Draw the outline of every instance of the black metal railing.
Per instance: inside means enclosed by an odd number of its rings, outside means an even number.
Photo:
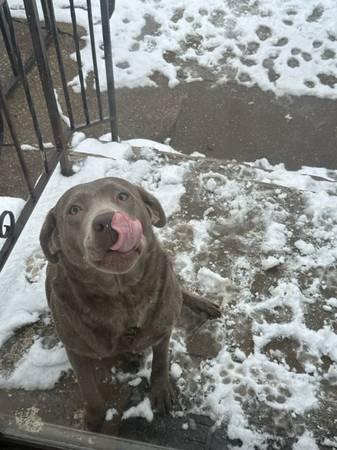
[[[105,121],[109,125],[112,140],[117,141],[118,137],[110,29],[109,21],[115,7],[115,0],[100,0],[102,30],[107,90],[103,96],[98,69],[91,0],[87,0],[86,4],[91,53],[92,57],[94,86],[97,110],[90,112],[82,66],[79,29],[76,17],[76,8],[73,0],[69,0],[73,40],[75,50],[77,73],[79,78],[81,101],[83,111],[74,110],[72,103],[73,94],[69,89],[60,42],[60,36],[52,0],[41,1],[43,17],[39,18],[36,0],[23,0],[26,19],[33,50],[32,54],[25,58],[22,54],[16,33],[15,24],[6,0],[0,0],[0,32],[11,70],[11,77],[0,81],[0,114],[1,118],[0,137],[4,136],[5,143],[0,141],[0,151],[2,146],[13,151],[18,162],[21,175],[27,194],[27,202],[15,223],[11,211],[0,211],[0,237],[6,240],[0,251],[0,270],[2,269],[41,194],[57,164],[60,163],[62,175],[72,176],[72,168],[67,152],[67,140],[65,126],[60,116],[54,88],[54,79],[50,67],[48,47],[52,46],[56,55],[58,74],[61,84],[64,102],[69,120],[70,131],[82,130]],[[22,150],[18,133],[9,106],[12,94],[19,86],[23,88],[36,139],[43,163],[43,170],[35,184],[32,177]],[[29,72],[36,63],[39,79],[48,114],[50,131],[53,139],[54,151],[46,150],[39,121],[39,114],[31,94]],[[0,167],[1,178],[7,176]],[[78,119],[84,116],[84,123]],[[106,117],[103,111],[107,111]]]

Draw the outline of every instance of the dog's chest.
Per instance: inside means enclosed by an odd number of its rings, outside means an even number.
[[[154,344],[163,333],[155,318],[156,299],[149,297],[143,301],[136,295],[129,295],[125,299],[121,295],[118,300],[109,298],[96,298],[95,304],[83,309],[81,318],[84,328],[90,329],[90,334],[95,342],[94,346],[97,350],[98,356],[103,357],[117,353],[130,352],[142,352],[148,347]]]
[[[85,324],[91,328],[104,330],[113,335],[134,335],[136,330],[142,329],[148,326],[149,321],[152,320],[153,313],[158,299],[153,295],[149,295],[143,296],[138,293],[128,293],[128,295],[121,294],[117,297],[111,297],[107,296],[97,297],[88,302],[82,313],[82,319]]]

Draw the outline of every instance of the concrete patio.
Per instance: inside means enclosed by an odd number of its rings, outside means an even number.
[[[105,433],[180,449],[222,449],[247,443],[241,440],[244,434],[228,435],[227,425],[229,418],[214,428],[228,402],[229,413],[246,422],[242,427],[261,437],[261,448],[289,448],[305,430],[310,430],[323,448],[330,448],[323,443],[334,442],[337,417],[334,406],[336,401],[334,350],[327,345],[326,350],[314,340],[326,329],[332,330],[328,340],[336,333],[336,308],[327,306],[329,299],[337,296],[334,264],[317,264],[317,255],[323,247],[333,250],[334,240],[322,242],[318,236],[337,225],[335,220],[317,223],[317,217],[309,212],[309,205],[316,197],[320,184],[328,183],[331,200],[336,201],[337,178],[332,171],[330,181],[303,174],[312,189],[302,190],[284,187],[273,181],[273,171],[238,163],[160,153],[148,148],[134,151],[127,158],[131,168],[140,163],[149,164],[154,172],[162,167],[189,167],[183,181],[185,192],[180,201],[181,209],[170,218],[168,227],[159,234],[164,246],[174,260],[183,284],[202,293],[221,305],[224,317],[213,322],[205,322],[186,311],[173,339],[171,360],[182,369],[177,379],[178,397],[174,415],[165,419],[155,418],[151,424],[140,418],[121,420],[124,411],[141,402],[148,392],[148,383],[145,376],[137,387],[132,387],[129,381],[139,377],[139,369],[133,360],[114,370],[105,386],[111,397],[111,405],[119,412],[103,427]],[[49,423],[82,429],[82,410],[77,385],[71,372],[66,372],[51,390],[3,389],[0,393],[1,413],[10,419],[10,425],[34,432],[36,423]],[[42,346],[52,351],[58,343],[46,309],[34,324],[21,328],[1,347],[3,385],[11,378],[36,339],[42,338]],[[42,284],[45,262],[36,242],[36,250],[22,262],[18,249],[11,258],[4,273],[4,286],[10,284],[11,271],[23,264],[26,269],[20,275],[28,292]],[[286,244],[280,247],[270,242],[270,228],[275,223],[283,227]],[[90,156],[86,163],[86,156],[76,152],[73,157],[82,168],[79,174],[96,163],[102,164],[102,157]],[[206,399],[222,385],[230,391],[219,396],[219,417]],[[27,225],[20,245],[36,236],[36,219]],[[312,264],[302,261],[307,252],[299,246],[298,241],[313,245]],[[110,170],[122,170],[115,159],[103,158],[107,175]],[[310,406],[307,399],[300,400],[302,389],[318,397]],[[58,176],[47,188],[46,197],[56,189]],[[215,378],[210,375],[215,364],[218,374]],[[241,411],[234,414],[233,405]],[[285,331],[277,330],[278,323]],[[183,340],[185,349],[178,344]]]

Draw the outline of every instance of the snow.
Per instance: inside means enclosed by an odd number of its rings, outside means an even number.
[[[133,2],[116,2],[116,9],[110,21],[116,87],[155,86],[152,75],[158,71],[168,79],[169,86],[173,87],[183,80],[187,82],[211,77],[216,82],[223,83],[233,80],[248,86],[256,84],[263,90],[271,90],[277,94],[308,95],[337,99],[337,83],[335,69],[335,58],[337,51],[336,29],[334,19],[337,13],[337,6],[335,0],[325,0],[321,2],[314,0],[301,1],[267,0],[234,2],[230,0],[211,0],[206,4],[201,0],[161,0],[153,1],[133,0]],[[86,28],[86,34],[82,39],[85,45],[81,52],[85,80],[93,68],[85,0],[77,0],[76,14],[78,25]],[[99,0],[92,0],[95,41],[101,88],[106,89],[105,64],[103,57]],[[56,20],[70,22],[70,12],[67,0],[54,0]],[[9,4],[14,17],[24,17],[21,0],[10,0]],[[75,91],[79,91],[79,80],[77,76],[69,82]],[[70,57],[75,60],[75,53]]]
[[[337,308],[337,298],[329,298],[327,301],[328,304],[333,307]]]
[[[319,450],[319,448],[314,438],[310,432],[305,432],[298,440],[293,446],[293,450]]]
[[[122,421],[133,417],[141,417],[145,419],[149,422],[152,422],[153,418],[153,412],[151,407],[151,403],[149,399],[150,398],[146,398],[136,406],[132,407],[125,411],[122,417]]]
[[[238,348],[236,348],[234,352],[234,355],[236,359],[240,362],[243,362],[246,358],[246,354]]]
[[[20,146],[22,150],[27,151],[31,150],[36,151],[36,150],[38,151],[40,150],[38,146],[38,145],[25,144],[21,144],[21,146]],[[51,142],[44,142],[43,145],[44,149],[51,149],[55,148],[54,144]]]
[[[123,158],[127,156],[128,152],[130,152],[131,148],[129,144],[125,143],[121,144],[120,143],[112,142],[108,147],[105,142],[101,142],[93,138],[89,138],[84,140],[80,140],[79,144],[76,146],[75,151],[77,152],[89,154],[93,155],[111,157],[117,159]]]
[[[265,271],[269,270],[278,266],[284,262],[284,258],[277,258],[273,256],[268,256],[268,257],[263,259],[261,262],[262,267]]]
[[[226,296],[226,289],[230,284],[229,279],[226,279],[206,267],[203,267],[198,270],[197,275],[197,280],[203,291],[207,294],[221,295]]]
[[[171,366],[170,370],[171,376],[175,379],[179,379],[182,374],[182,370],[178,363],[173,363]]]
[[[200,158],[204,158],[207,156],[204,154],[196,151],[194,152],[192,152],[189,156],[191,157]]]
[[[150,149],[153,149],[169,153],[182,154],[176,150],[169,145],[165,143],[166,144],[159,143],[159,142],[147,139],[130,139],[125,141],[123,141],[134,147],[138,147],[142,148],[146,151]]]
[[[82,142],[86,137],[85,133],[81,132],[74,132],[71,139],[71,147],[73,148],[78,146],[80,142]]]
[[[285,246],[287,242],[287,238],[286,233],[287,230],[285,225],[280,223],[274,222],[270,222],[266,230],[265,236],[262,248],[265,252],[282,250]]]
[[[299,240],[294,243],[295,246],[302,254],[307,255],[314,253],[315,249],[313,245],[302,240]]]
[[[117,410],[114,408],[109,408],[106,412],[105,420],[107,421],[111,421],[112,420],[114,416],[118,414]]]
[[[274,166],[270,165],[266,158],[263,158],[252,163],[247,163],[247,165],[254,168],[254,175],[257,179],[266,183],[270,183],[285,187],[311,192],[316,192],[320,195],[324,195],[325,191],[332,194],[336,194],[336,176],[335,172],[324,168],[310,168],[304,165],[300,170],[296,171],[286,170],[283,162]],[[311,176],[321,177],[321,179],[316,179]]]
[[[21,149],[25,151],[26,150],[36,150],[36,147],[29,144],[23,144],[19,147],[21,147]]]
[[[19,365],[15,369],[9,378],[5,379],[0,373],[0,387],[8,389],[15,388],[22,388],[27,390],[40,389],[52,389],[59,378],[61,373],[70,369],[70,365],[64,349],[62,345],[58,344],[51,349],[45,349],[42,344],[41,339],[37,339],[26,354],[22,358]]]
[[[333,439],[333,440],[328,438],[324,438],[322,442],[322,444],[328,447],[337,448],[337,439]]]
[[[59,115],[69,129],[71,126],[70,119],[63,113],[61,105],[59,101],[59,98],[58,93],[56,89],[54,89],[54,93],[57,107]]]
[[[134,379],[129,381],[128,382],[129,385],[134,387],[139,385],[142,381],[142,378],[138,377]]]

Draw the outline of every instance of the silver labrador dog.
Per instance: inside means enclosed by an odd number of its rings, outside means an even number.
[[[133,352],[138,353],[152,346],[153,356],[151,382],[151,405],[162,414],[171,408],[172,398],[169,377],[168,349],[171,332],[180,314],[183,302],[194,311],[204,313],[209,317],[218,317],[220,313],[218,307],[207,300],[182,291],[169,259],[156,238],[152,226],[163,227],[166,222],[165,214],[158,200],[141,188],[119,178],[105,178],[73,187],[67,191],[47,215],[40,234],[41,246],[48,261],[46,288],[47,299],[52,312],[58,334],[64,344],[70,361],[76,374],[85,406],[87,428],[98,431],[104,421],[105,402],[99,387],[95,362],[101,361],[123,353]]]

